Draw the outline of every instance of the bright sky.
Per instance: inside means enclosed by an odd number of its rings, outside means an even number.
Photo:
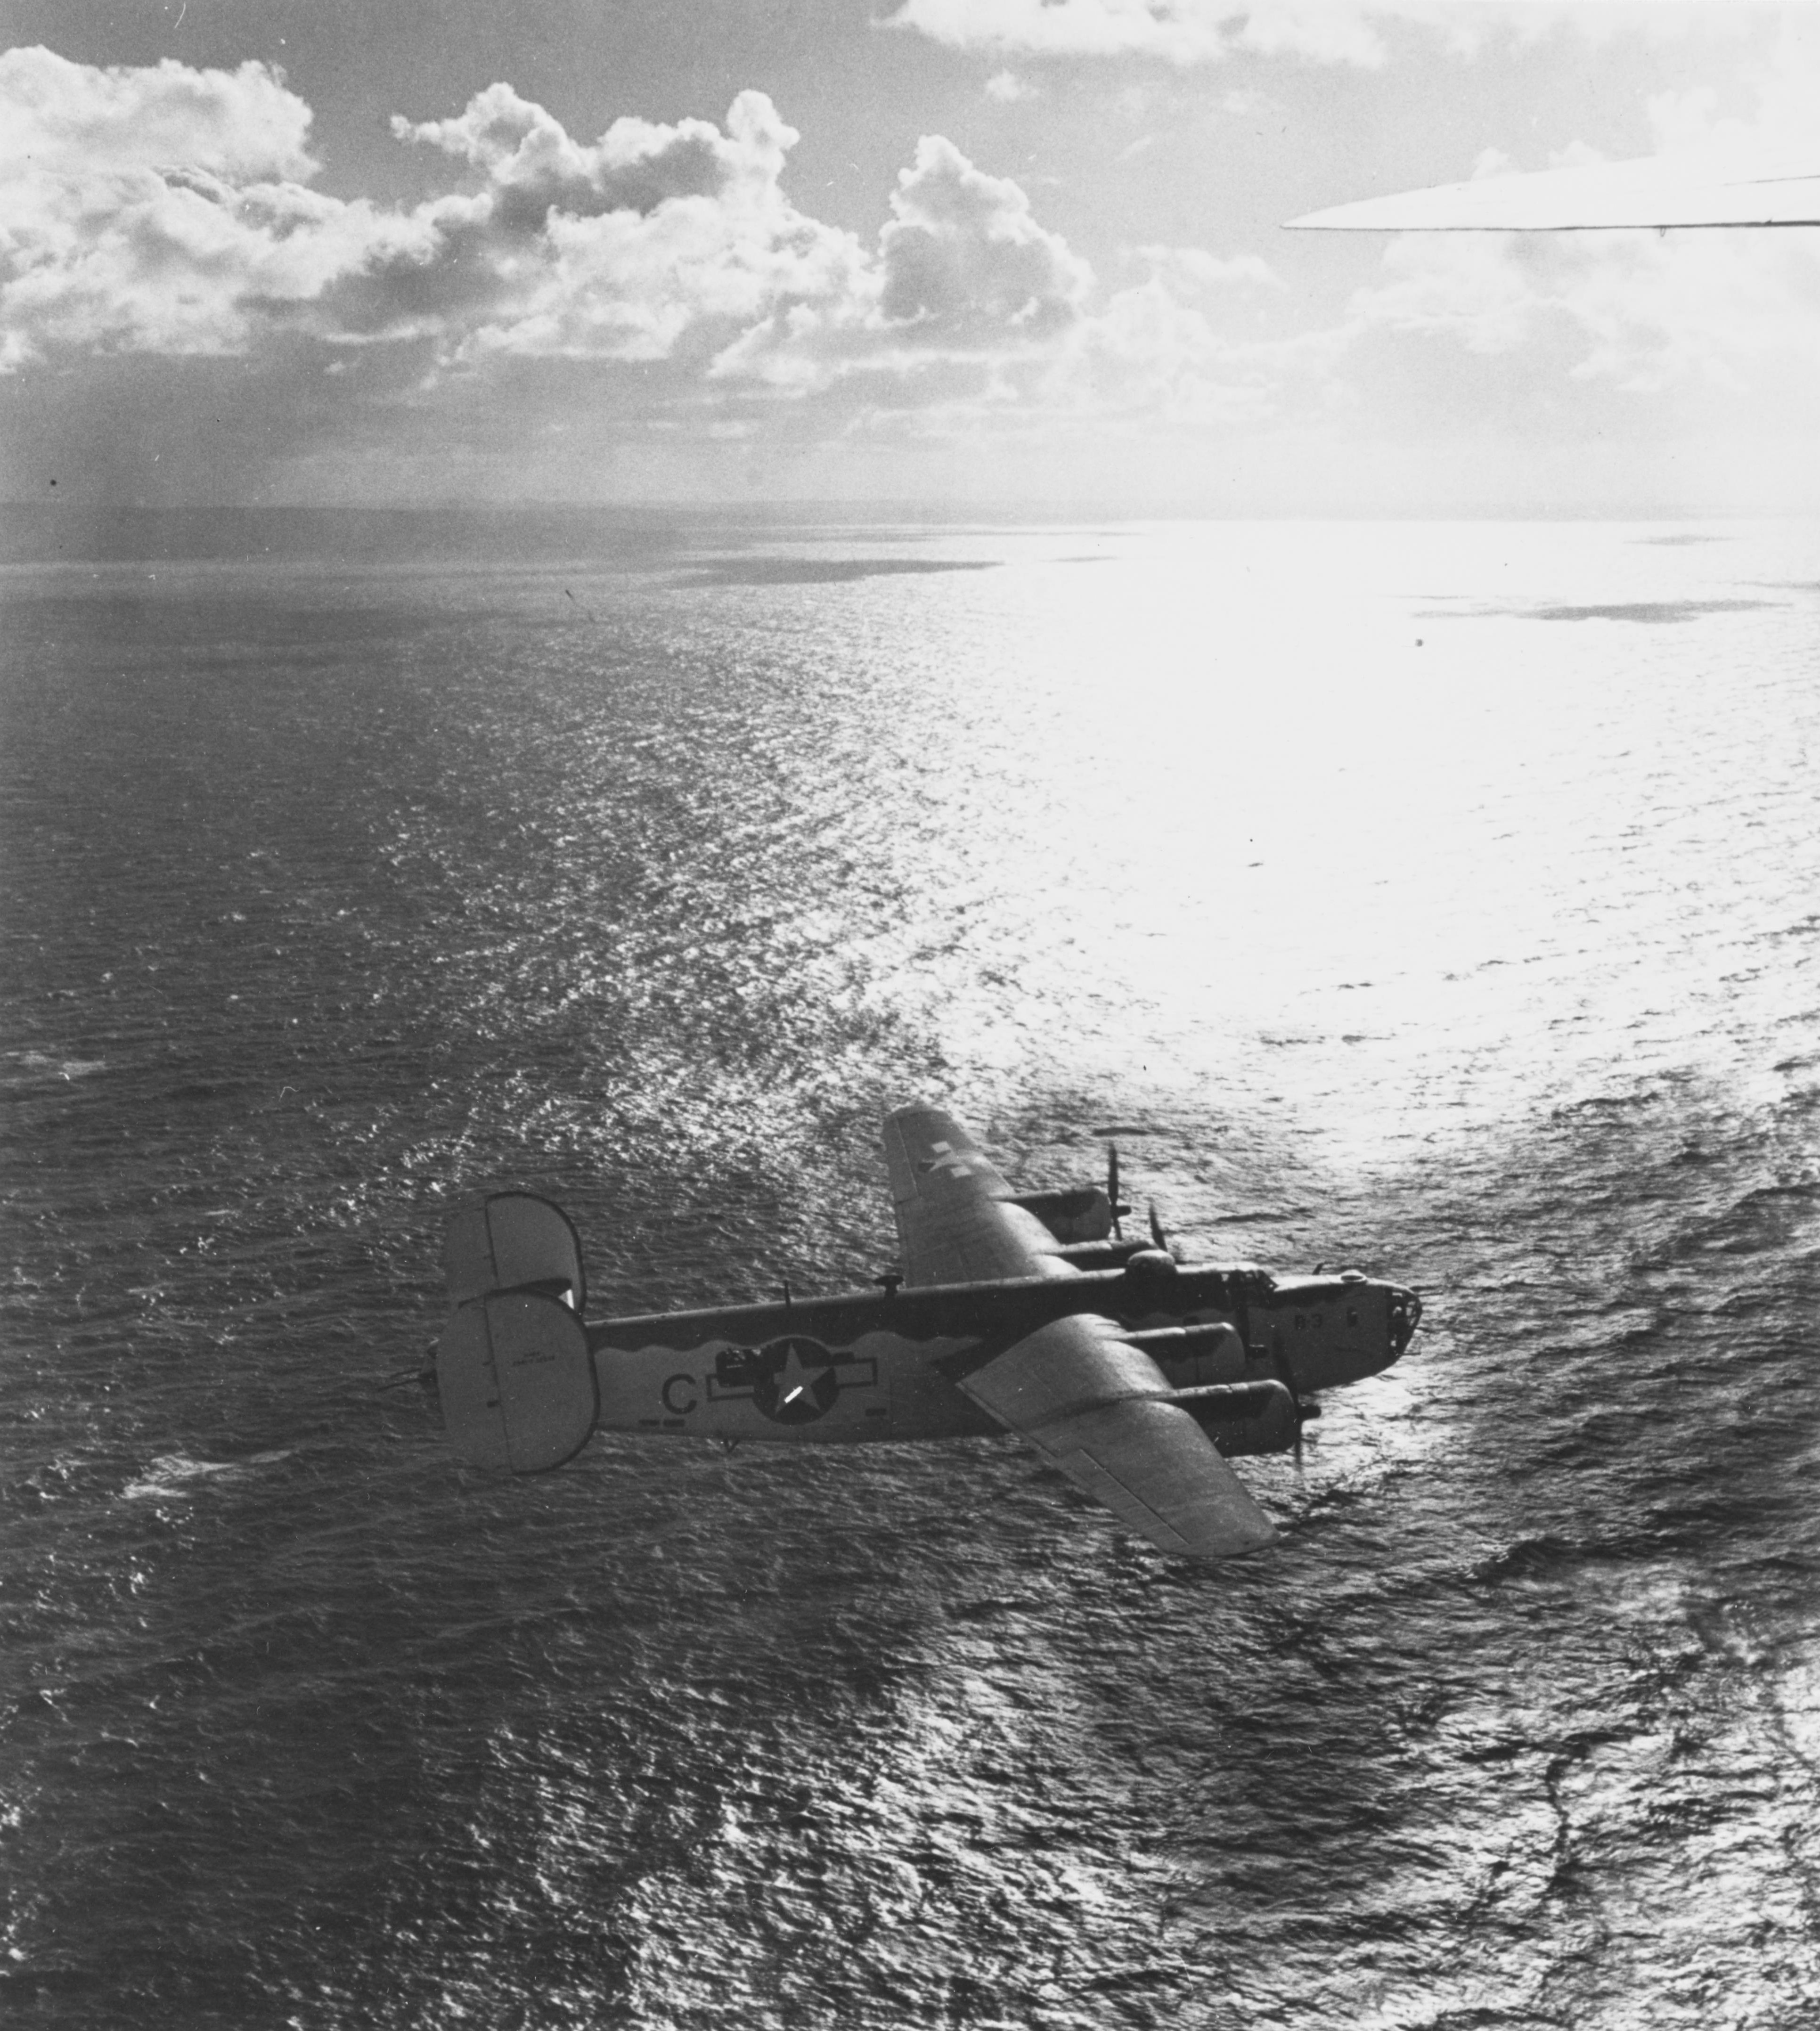
[[[1505,5],[1490,1],[1027,0],[0,0],[0,495],[167,502],[860,500],[1140,513],[1676,513],[1820,507],[1820,231],[1464,237],[1285,234],[1281,222],[1321,206],[1495,171],[1690,153],[1820,169],[1820,6]]]

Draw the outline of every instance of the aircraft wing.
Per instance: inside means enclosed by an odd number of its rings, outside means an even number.
[[[964,1129],[944,1112],[931,1108],[909,1105],[886,1116],[883,1136],[905,1280],[912,1285],[977,1282],[1075,1273],[1054,1256],[1054,1239],[1039,1219],[1015,1202],[1013,1190]]]
[[[1291,228],[1370,231],[1418,230],[1554,231],[1581,229],[1814,225],[1820,223],[1820,176],[1810,164],[1786,173],[1749,173],[1681,160],[1647,158],[1524,174],[1488,177],[1331,207],[1287,222]]]
[[[1045,1326],[957,1381],[963,1392],[1008,1429],[1027,1439],[1079,1487],[1161,1549],[1182,1556],[1218,1560],[1259,1548],[1274,1541],[1277,1532],[1213,1443],[1180,1406],[1169,1400],[1170,1387],[1150,1356],[1121,1337],[1112,1321],[1092,1314],[1072,1314]]]

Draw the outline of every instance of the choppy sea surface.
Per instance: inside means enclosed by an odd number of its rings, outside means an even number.
[[[558,517],[525,553],[13,562],[0,569],[3,1263],[0,2015],[49,2027],[1347,2027],[1803,2028],[1820,2022],[1820,532],[1809,524],[667,527],[643,542],[564,542]],[[513,1182],[561,1198],[583,1230],[596,1312],[863,1284],[893,1256],[877,1117],[912,1097],[947,1104],[1033,1184],[1098,1175],[1115,1123],[1128,1182],[1194,1257],[1359,1267],[1420,1288],[1427,1321],[1400,1368],[1330,1399],[1305,1459],[1243,1462],[1281,1545],[1225,1568],[1184,1566],[1126,1537],[1014,1441],[820,1451],[602,1440],[558,1474],[501,1486],[457,1464],[409,1372],[441,1326],[440,1227],[464,1194]]]

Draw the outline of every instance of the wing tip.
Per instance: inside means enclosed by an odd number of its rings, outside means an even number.
[[[1224,1563],[1269,1549],[1279,1542],[1281,1533],[1240,1484],[1236,1485],[1238,1498],[1251,1513],[1235,1517],[1229,1512],[1197,1542],[1187,1540],[1177,1556],[1201,1563]],[[1229,1507],[1239,1507],[1236,1500]]]
[[[1280,1542],[1281,1534],[1276,1526],[1266,1522],[1262,1531],[1234,1542],[1228,1548],[1210,1556],[1214,1561],[1220,1562],[1249,1556],[1272,1548]]]

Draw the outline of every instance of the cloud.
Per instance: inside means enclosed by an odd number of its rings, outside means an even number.
[[[163,475],[214,416],[236,419],[207,442],[253,463],[300,456],[341,472],[363,457],[373,486],[438,488],[450,474],[554,472],[584,492],[622,445],[658,443],[677,471],[705,445],[938,445],[993,468],[1001,448],[1092,461],[1102,437],[1188,460],[1210,434],[1368,430],[1396,416],[1415,441],[1497,414],[1561,430],[1618,414],[1611,392],[1770,408],[1773,391],[1808,385],[1820,313],[1820,237],[1632,239],[1594,244],[1394,241],[1375,278],[1314,331],[1289,328],[1307,301],[1256,253],[1147,244],[1120,252],[1128,266],[1104,281],[1020,187],[931,134],[897,177],[879,230],[861,236],[802,211],[785,190],[795,132],[761,92],[741,93],[722,121],[618,119],[590,142],[501,82],[449,118],[393,123],[437,181],[422,203],[390,205],[319,189],[309,106],[268,68],[99,69],[34,50],[0,55],[0,367],[13,370],[13,412],[91,416],[81,455],[98,471],[136,429]],[[1695,91],[1652,102],[1658,132],[1674,150],[1783,144],[1811,132],[1820,81],[1781,50],[1752,77],[1759,103]]]
[[[1182,66],[1220,61],[1238,51],[1297,56],[1321,61],[1376,66],[1386,52],[1370,17],[1389,13],[1438,17],[1443,9],[1423,0],[1382,0],[1382,4],[1348,4],[1348,0],[1255,0],[1244,7],[1230,0],[902,0],[882,25],[917,32],[947,46],[1060,58],[1151,58]]]
[[[1220,328],[1226,306],[1254,307],[1277,278],[1260,258],[1152,245],[1139,251],[1148,278],[1135,288],[1101,293],[1088,263],[1039,216],[1020,184],[982,169],[941,136],[924,136],[890,194],[888,217],[871,244],[798,211],[782,187],[794,132],[761,92],[741,93],[723,123],[618,119],[590,143],[503,82],[480,91],[453,118],[392,121],[398,141],[448,162],[450,187],[405,207],[331,196],[314,188],[309,108],[270,69],[102,71],[34,50],[0,60],[0,133],[28,137],[0,171],[0,362],[17,371],[87,355],[206,363],[233,356],[270,379],[269,412],[303,435],[382,408],[406,434],[459,416],[464,442],[550,402],[562,368],[670,363],[662,383],[622,386],[618,413],[693,436],[869,432],[957,438],[1160,419],[1212,426],[1270,413],[1282,388],[1307,378],[1303,356],[1234,343]]]
[[[0,172],[13,176],[24,163],[85,164],[97,172],[121,173],[181,161],[192,170],[236,183],[308,179],[319,167],[305,146],[312,114],[307,104],[285,88],[279,75],[256,61],[243,63],[236,71],[195,70],[169,58],[152,67],[99,69],[71,62],[42,47],[15,47],[0,54]]]
[[[449,121],[393,123],[399,138],[453,155],[476,182],[405,210],[330,197],[308,188],[319,166],[306,150],[311,109],[264,65],[199,71],[170,61],[140,69],[102,70],[37,49],[8,51],[0,65],[0,368],[69,352],[141,352],[170,356],[244,353],[273,334],[306,333],[329,343],[428,339],[445,366],[502,352],[647,360],[666,356],[696,324],[760,318],[781,300],[841,293],[860,256],[857,241],[795,211],[778,182],[795,136],[763,93],[741,93],[722,130],[700,119],[667,125],[622,118],[592,145],[575,143],[546,111],[495,84]]]
[[[423,399],[440,378],[503,375],[514,362],[676,363],[672,394],[703,409],[695,425],[751,430],[751,404],[848,389],[875,416],[922,416],[932,427],[979,409],[1079,415],[1098,404],[1213,414],[1229,400],[1211,381],[1221,352],[1206,312],[1220,298],[1274,279],[1255,256],[1223,261],[1200,250],[1146,248],[1150,281],[1094,308],[1090,264],[1037,217],[1023,188],[979,167],[944,137],[924,136],[889,197],[889,214],[871,246],[796,209],[781,186],[795,133],[762,92],[742,92],[723,124],[620,118],[592,143],[576,140],[546,110],[495,83],[449,119],[392,121],[398,140],[449,159],[453,186],[408,207],[334,197],[313,188],[309,107],[270,69],[193,70],[177,64],[108,72],[32,50],[0,58],[0,129],[14,144],[0,177],[0,364],[16,371],[83,355],[263,360],[295,379],[301,345],[315,348],[315,374],[346,380],[349,401]],[[397,364],[357,375],[345,369],[378,348]]]
[[[1607,383],[1628,394],[1653,394],[1680,387],[1747,393],[1758,367],[1771,360],[1813,362],[1820,319],[1820,253],[1808,246],[1748,247],[1734,236],[1698,233],[1664,242],[1652,235],[1576,235],[1540,244],[1478,237],[1400,237],[1386,252],[1383,279],[1355,295],[1348,322],[1358,338],[1371,333],[1449,339],[1469,353],[1486,357],[1526,354],[1575,381]]]
[[[1598,42],[1628,32],[1679,35],[1713,29],[1706,16],[1747,9],[1696,9],[1673,3],[1613,7],[1583,5],[1582,0],[1252,0],[1243,6],[1236,0],[902,0],[881,25],[916,32],[950,47],[1057,58],[1147,58],[1183,66],[1222,61],[1239,52],[1374,68],[1385,63],[1389,51],[1381,30],[1390,22],[1424,28],[1460,55],[1470,57],[1508,40],[1535,41],[1565,28]]]
[[[1142,285],[1113,294],[1102,313],[1084,326],[1064,372],[1055,376],[1054,394],[1068,397],[1077,416],[1139,418],[1186,426],[1222,425],[1269,415],[1276,394],[1270,375],[1246,367],[1202,310],[1183,303],[1158,271]]]
[[[983,88],[986,96],[1000,103],[1012,103],[1030,99],[1038,95],[1036,88],[1009,69],[1002,69],[988,76]]]
[[[1382,279],[1356,293],[1348,310],[1354,337],[1402,334],[1449,340],[1483,358],[1525,353],[1574,382],[1606,384],[1628,394],[1654,394],[1676,389],[1747,395],[1770,362],[1812,369],[1820,326],[1820,237],[1812,233],[1694,232],[1661,235],[1637,232],[1527,235],[1400,233],[1386,247]],[[1631,196],[1676,192],[1716,170],[1814,173],[1813,130],[1820,106],[1820,39],[1787,26],[1766,59],[1743,73],[1756,99],[1751,116],[1721,115],[1710,89],[1657,96],[1647,107],[1662,152],[1639,162],[1602,166],[1593,151],[1577,144],[1557,154],[1542,183]],[[1494,181],[1514,166],[1488,152],[1476,167],[1488,198],[1510,187]]]
[[[904,0],[884,24],[919,32],[948,46],[1054,57],[1095,58],[1135,54],[1158,58],[1180,65],[1219,60],[1248,40],[1247,18],[1225,0]],[[1346,10],[1344,35],[1359,61],[1378,61],[1377,46],[1356,28],[1351,10]],[[1261,11],[1274,17],[1307,14],[1311,10],[1265,2]]]
[[[239,349],[263,315],[314,299],[338,270],[397,227],[367,207],[320,198],[303,185],[318,166],[305,149],[311,110],[263,65],[249,62],[234,72],[194,70],[169,61],[148,69],[106,70],[71,63],[43,49],[13,49],[0,56],[0,368],[12,368],[58,349],[208,354]]]
[[[983,173],[945,138],[926,136],[919,143],[913,166],[902,172],[890,203],[894,216],[879,236],[882,278],[880,307],[889,324],[914,326],[921,342],[961,343],[1016,336],[1035,341],[1063,328],[1075,318],[1092,279],[1091,270],[1060,237],[1036,222],[1025,194],[1015,181]]]
[[[1248,254],[1228,257],[1218,256],[1202,248],[1151,244],[1132,250],[1137,257],[1149,264],[1154,276],[1164,280],[1179,293],[1192,293],[1210,289],[1222,290],[1240,285],[1281,290],[1284,286],[1281,278],[1262,257]]]
[[[592,147],[576,143],[543,107],[522,99],[509,84],[497,83],[474,97],[461,116],[418,124],[394,115],[390,127],[397,139],[435,146],[483,173],[494,199],[491,217],[502,230],[536,230],[554,211],[581,219],[624,210],[646,216],[670,199],[718,198],[742,181],[760,191],[774,185],[798,133],[780,121],[769,100],[759,92],[743,94],[732,109],[725,135],[708,121],[688,118],[669,127],[629,117],[620,118]]]
[[[714,376],[845,404],[850,432],[1046,445],[1091,442],[1096,432],[1139,433],[1162,425],[1217,430],[1273,417],[1291,389],[1323,400],[1344,337],[1308,347],[1235,341],[1221,329],[1223,312],[1281,284],[1267,263],[1252,255],[1223,259],[1200,249],[1149,247],[1136,251],[1151,271],[1143,283],[1112,293],[1095,308],[1089,271],[1057,237],[1035,225],[1016,186],[982,175],[947,143],[926,140],[904,177],[865,296],[846,305],[799,307],[744,336],[714,363]],[[892,282],[927,281],[929,250],[919,240],[932,214],[942,225],[939,290],[893,293]],[[1016,225],[1009,244],[994,234]]]
[[[452,360],[502,353],[640,360],[666,357],[696,326],[759,319],[779,304],[842,295],[862,260],[856,239],[798,212],[779,186],[789,151],[798,138],[763,92],[741,92],[729,111],[725,132],[700,119],[667,125],[622,117],[592,147],[576,144],[544,110],[496,84],[451,121],[393,124],[401,138],[434,144],[463,159],[485,177],[479,212],[453,225],[438,266],[452,281],[478,277],[487,296],[445,348]],[[408,296],[414,281],[409,263],[393,263],[372,278],[380,301]]]
[[[863,371],[924,373],[932,362],[1024,357],[1051,346],[1080,319],[1093,278],[1088,265],[1033,217],[1027,196],[1015,181],[983,173],[945,138],[924,136],[890,199],[893,216],[879,233],[877,254],[850,271],[842,293],[781,305],[767,321],[749,330],[714,362],[714,375],[723,379],[750,377],[803,391]]]

